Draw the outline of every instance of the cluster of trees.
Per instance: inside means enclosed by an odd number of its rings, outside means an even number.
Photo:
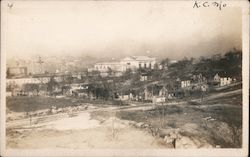
[[[195,67],[194,71],[197,72],[199,72],[208,77],[214,76],[214,74],[219,73],[224,73],[224,74],[232,77],[232,76],[236,77],[241,78],[242,66],[242,52],[235,49],[228,52],[223,56],[221,57],[222,56],[213,57],[201,60]]]
[[[201,57],[198,61],[193,58],[188,59],[185,57],[181,60],[176,63],[170,64],[168,59],[165,59],[160,63],[164,66],[168,66],[168,70],[163,69],[162,75],[169,75],[169,76],[174,78],[183,77],[189,77],[190,74],[199,74],[199,73],[208,78],[212,78],[216,73],[222,73],[227,76],[241,78],[242,66],[242,52],[239,50],[234,49],[222,55],[220,53],[209,58]]]
[[[21,89],[21,91],[27,93],[25,92],[30,92],[34,95],[38,96],[39,95],[41,91],[45,91],[49,93],[51,95],[52,95],[57,87],[58,89],[60,85],[59,84],[54,78],[54,76],[53,76],[49,79],[51,80],[47,83],[45,83],[41,82],[40,84],[30,83],[24,84]]]
[[[94,94],[92,95],[98,99],[106,99],[106,100],[110,98],[112,96],[112,92],[113,90],[110,86],[102,85],[104,84],[95,85],[92,84],[88,85],[87,93],[89,94],[87,95]]]
[[[37,95],[38,97],[40,90],[40,88],[38,84],[24,84],[23,89],[25,91],[31,92],[34,94],[32,95]]]
[[[202,74],[207,79],[213,79],[216,73],[223,74],[229,77],[234,77],[239,78],[236,80],[241,80],[242,64],[242,52],[238,50],[234,49],[222,55],[221,54],[215,55],[211,57],[201,57],[198,59],[192,58],[188,59],[187,56],[175,63],[171,63],[169,58],[164,59],[160,62],[161,68],[151,69],[140,69],[133,73],[131,71],[127,71],[124,75],[123,78],[127,83],[130,79],[130,85],[124,85],[126,90],[128,88],[133,89],[139,89],[144,87],[150,85],[150,82],[155,82],[162,81],[167,84],[172,85],[168,90],[180,88],[178,82],[178,78],[181,80],[186,79],[190,79],[194,75]],[[139,75],[143,73],[147,73],[150,76],[148,80],[150,81],[142,82],[141,83]]]

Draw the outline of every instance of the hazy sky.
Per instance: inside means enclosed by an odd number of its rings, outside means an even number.
[[[4,17],[4,21],[5,35],[3,39],[6,43],[6,50],[7,56],[30,56],[39,54],[48,55],[57,55],[61,54],[74,55],[82,55],[115,57],[129,55],[141,55],[145,54],[158,57],[182,58],[185,56],[196,56],[207,55],[224,52],[234,47],[241,49],[241,9],[234,7],[225,7],[221,11],[215,8],[209,8],[193,9],[193,2],[185,3],[175,3],[159,1],[138,1],[134,2],[128,1],[121,1],[117,2],[113,1],[75,1],[71,2],[67,1],[18,1],[13,3],[12,9],[7,7],[7,4],[3,5]]]

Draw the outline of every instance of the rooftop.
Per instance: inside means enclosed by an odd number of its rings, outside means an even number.
[[[146,56],[129,56],[131,57],[127,57],[123,59],[123,61],[130,60],[140,61],[145,60],[155,60],[155,58]]]
[[[118,62],[99,62],[101,63],[96,63],[96,65],[120,65],[122,63]]]

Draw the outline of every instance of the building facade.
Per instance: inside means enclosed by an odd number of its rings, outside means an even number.
[[[157,59],[146,56],[134,56],[130,57],[127,57],[123,59],[119,62],[106,62],[96,63],[94,66],[94,68],[88,68],[88,72],[94,71],[99,71],[102,77],[103,76],[113,75],[116,76],[121,76],[125,71],[129,69],[134,70],[141,68],[144,68],[153,69],[156,63],[156,60]]]
[[[125,65],[120,63],[121,62],[103,62],[101,63],[96,63],[94,67],[94,70],[99,71],[102,77],[103,76],[113,75],[116,76],[120,76],[126,71],[126,67]]]
[[[7,77],[23,76],[27,76],[28,75],[27,68],[28,67],[8,67],[7,70]]]
[[[224,78],[220,78],[220,86],[224,86],[232,84],[232,78],[228,77],[222,77]]]
[[[121,60],[121,63],[125,65],[126,65],[127,70],[128,69],[132,69],[133,70],[141,68],[146,68],[153,69],[156,63],[156,58],[154,58],[146,56],[130,56],[132,57],[127,57]]]
[[[23,78],[18,78],[6,79],[6,86],[12,85],[16,85],[20,87],[25,84],[37,84],[44,83],[48,83],[50,79],[49,77],[44,77],[36,78],[30,77],[27,77]]]
[[[189,80],[184,80],[186,81],[181,81],[181,88],[185,88],[190,86],[191,85],[191,81]]]

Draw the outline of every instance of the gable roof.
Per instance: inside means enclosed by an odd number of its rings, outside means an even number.
[[[231,75],[230,75],[225,72],[219,72],[215,74],[214,76],[217,74],[220,76],[218,77],[231,77]]]

